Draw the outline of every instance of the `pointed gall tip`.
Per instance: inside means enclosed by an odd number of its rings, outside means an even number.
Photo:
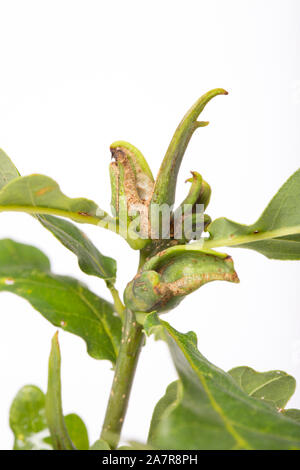
[[[59,331],[57,330],[54,335],[52,339],[53,343],[55,343],[57,346],[59,342],[58,343],[58,339]]]
[[[189,178],[185,180],[185,183],[192,182],[193,180],[193,178]]]
[[[194,179],[195,178],[196,178],[198,174],[196,174],[198,173],[194,171],[190,171],[190,172],[192,176],[192,177],[189,178],[185,180],[185,183],[190,182],[192,183]]]
[[[195,121],[195,126],[196,128],[203,127],[207,127],[205,126],[209,125],[209,121]]]

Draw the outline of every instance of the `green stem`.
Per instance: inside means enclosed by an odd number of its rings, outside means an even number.
[[[140,254],[138,270],[140,270],[143,266],[144,265],[148,255],[146,254],[144,250],[140,250]]]
[[[107,281],[107,286],[111,293],[114,303],[115,310],[118,314],[124,323],[124,315],[125,307],[120,298],[118,290],[115,287],[112,283],[108,282]]]
[[[120,437],[122,427],[128,404],[129,397],[132,385],[143,338],[142,327],[136,321],[134,313],[130,310],[126,308],[125,313],[125,320],[119,354],[117,360],[115,372],[109,400],[102,430],[101,438],[109,444],[113,450],[117,447]]]

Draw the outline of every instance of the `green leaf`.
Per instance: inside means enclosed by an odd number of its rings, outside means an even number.
[[[89,450],[89,442],[88,433],[85,425],[83,421],[77,414],[72,413],[67,415],[66,415],[64,419],[68,433],[73,443],[78,450]]]
[[[224,89],[218,88],[208,92],[198,99],[196,103],[192,106],[183,118],[176,130],[174,134],[160,168],[155,184],[153,195],[151,200],[151,204],[160,204],[165,203],[172,207],[174,202],[178,172],[186,149],[191,138],[195,130],[200,127],[206,126],[208,122],[197,121],[198,117],[208,102],[214,97],[218,95],[224,95],[228,94]]]
[[[16,294],[25,299],[48,320],[54,325],[83,338],[87,344],[88,353],[95,359],[107,359],[115,363],[119,347],[121,335],[121,321],[114,313],[112,305],[92,292],[80,282],[71,277],[56,275],[49,271],[49,261],[41,251],[28,245],[23,245],[11,240],[0,240],[0,291],[6,291]]]
[[[116,260],[102,255],[86,235],[70,222],[53,216],[46,216],[36,215],[37,220],[46,228],[67,248],[75,254],[78,258],[79,265],[82,271],[90,275],[94,275],[113,283],[116,276]],[[0,190],[9,182],[21,176],[8,156],[0,148]]]
[[[28,245],[20,243],[15,242],[10,239],[2,239],[0,242],[0,272],[3,273],[7,270],[13,270],[17,269],[21,271],[30,269],[35,270],[44,271],[46,272],[50,270],[50,262],[48,258],[45,254],[35,247]]]
[[[53,450],[52,442],[46,419],[45,404],[45,395],[38,387],[31,385],[25,385],[17,394],[12,403],[10,410],[10,426],[14,434],[14,450]],[[69,434],[77,449],[84,450],[89,448],[88,436],[85,424],[79,416],[75,414],[70,414],[65,417],[65,421]]]
[[[277,370],[259,373],[250,367],[242,366],[231,369],[228,373],[234,378],[241,388],[243,390],[250,396],[263,400],[279,409],[283,409],[295,391],[296,386],[296,382],[293,377],[282,371]]]
[[[0,189],[1,189],[10,181],[14,179],[19,177],[20,175],[18,171],[10,159],[2,149],[0,149]]]
[[[84,273],[96,276],[112,283],[115,283],[116,273],[116,261],[112,258],[102,255],[88,237],[72,223],[63,219],[52,216],[37,216],[37,218],[43,226],[49,230],[61,243],[78,257],[79,266]]]
[[[156,436],[157,430],[164,416],[168,414],[168,410],[172,410],[176,404],[178,397],[179,399],[179,394],[181,387],[180,381],[174,381],[167,387],[165,395],[160,399],[156,405],[152,416],[150,428],[148,438],[148,442],[156,442]]]
[[[110,448],[106,441],[99,439],[90,447],[90,450],[110,450]]]
[[[0,194],[0,212],[6,211],[25,212],[31,214],[50,214],[68,218],[80,223],[87,223],[96,225],[116,231],[114,220],[108,214],[98,207],[96,203],[90,200],[83,198],[70,198],[62,193],[58,184],[52,179],[43,175],[34,174],[29,176],[19,177],[12,180],[1,189]]]
[[[137,450],[154,450],[153,447],[143,443],[135,441],[129,441],[127,445],[123,445],[117,448],[116,450],[120,451],[121,450],[132,450],[130,451]]]
[[[161,326],[161,324],[156,311],[154,311],[149,313],[137,312],[136,315],[137,320],[143,327],[143,329],[147,336],[149,336],[153,335],[156,341],[157,340],[166,340],[165,334],[163,329]]]
[[[14,444],[14,450],[23,450],[52,449],[52,447],[49,432],[47,428],[47,423],[45,413],[45,395],[39,388],[32,385],[27,385],[21,389],[13,400],[10,410],[10,426],[14,434],[15,439]]]
[[[49,359],[48,378],[48,387],[46,397],[45,410],[46,408],[46,417],[51,436],[52,444],[55,450],[75,450],[75,448],[68,433],[65,422],[62,409],[61,386],[61,358],[58,340],[58,333],[56,333],[52,340],[52,345]]]
[[[300,410],[298,409],[286,409],[288,410],[283,410],[282,413],[285,416],[296,421],[300,424]]]
[[[210,234],[210,238],[204,242],[204,248],[211,248],[223,246],[228,246],[251,249],[259,252],[269,258],[283,260],[300,260],[300,170],[297,170],[285,183],[271,201],[257,222],[251,225],[243,225],[224,218],[217,219],[208,226],[208,230]]]
[[[263,449],[300,449],[300,424],[284,416],[271,406],[263,401],[250,397],[242,390],[231,376],[209,362],[197,349],[194,335],[189,335],[182,334],[173,329],[168,323],[161,321],[180,380],[175,391],[174,385],[168,388],[166,396],[158,405],[160,409],[160,420],[156,409],[154,413],[154,420],[151,426],[149,444],[156,448],[167,449]]]

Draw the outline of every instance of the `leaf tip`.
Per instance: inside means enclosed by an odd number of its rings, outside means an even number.
[[[59,331],[57,330],[54,335],[52,339],[52,344],[57,347],[59,347],[59,341],[58,337],[59,335]]]

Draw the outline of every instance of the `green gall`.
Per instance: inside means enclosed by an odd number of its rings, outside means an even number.
[[[174,204],[177,180],[178,174],[185,151],[192,136],[197,128],[206,126],[209,123],[205,121],[197,121],[198,117],[201,113],[208,102],[217,95],[228,95],[227,91],[221,88],[217,88],[208,92],[198,99],[195,104],[191,107],[182,120],[176,130],[170,143],[162,163],[156,180],[151,203],[158,204],[165,203],[170,205]]]
[[[157,255],[158,262],[154,265],[154,269],[147,269],[147,265],[151,264],[151,261],[145,264],[144,269],[127,285],[124,296],[124,300],[127,307],[135,311],[144,312],[149,312],[155,310],[158,312],[165,312],[173,308],[180,303],[183,298],[203,285],[216,280],[222,280],[235,283],[239,282],[231,257],[226,255],[210,254],[198,251],[183,252],[179,251],[172,254],[169,258],[165,257],[162,263],[159,262],[160,255]]]

